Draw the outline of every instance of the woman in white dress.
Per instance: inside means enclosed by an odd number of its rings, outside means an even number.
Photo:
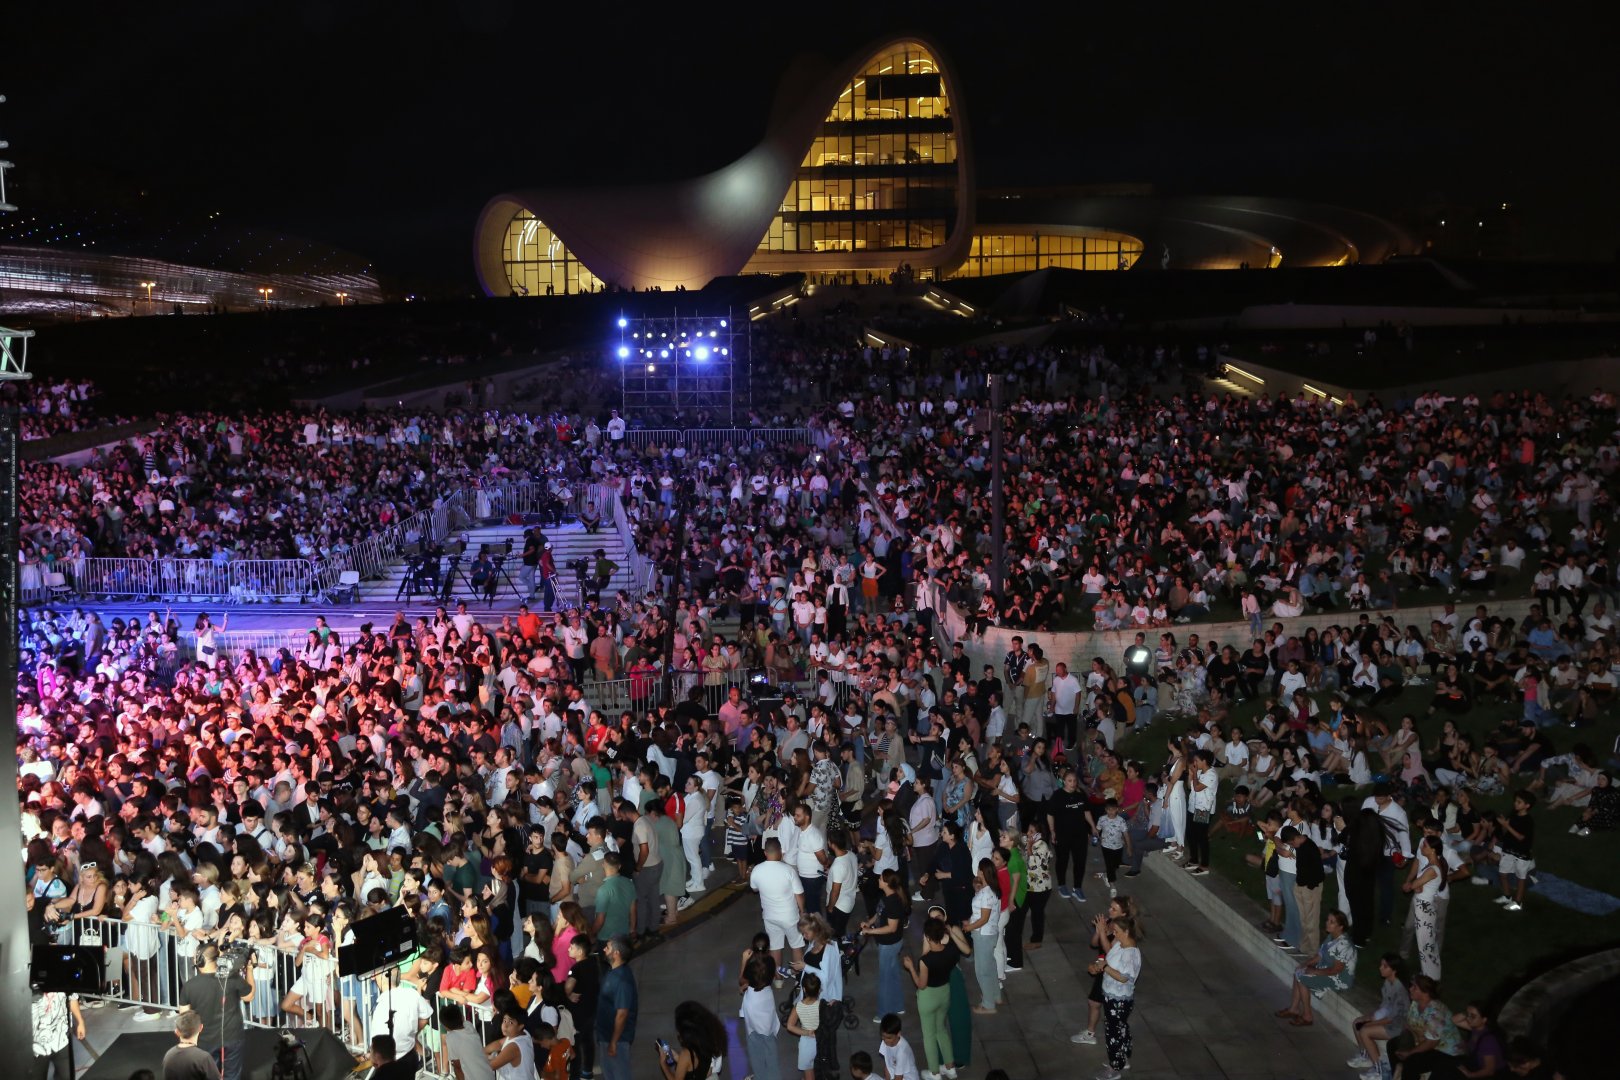
[[[1163,804],[1166,810],[1165,818],[1172,856],[1179,859],[1185,852],[1187,804],[1186,777],[1187,766],[1185,753],[1179,739],[1172,739],[1169,744],[1170,757],[1166,767],[1166,784]]]

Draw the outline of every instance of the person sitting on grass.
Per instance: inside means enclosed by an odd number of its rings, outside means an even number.
[[[1240,835],[1247,833],[1252,827],[1251,817],[1253,808],[1250,798],[1250,789],[1244,785],[1239,785],[1235,789],[1231,800],[1226,808],[1220,813],[1210,829],[1212,836],[1225,832]]]
[[[1274,1014],[1290,1021],[1291,1026],[1304,1027],[1313,1024],[1312,998],[1322,998],[1329,990],[1342,991],[1353,987],[1357,950],[1347,933],[1349,920],[1342,911],[1335,909],[1328,912],[1326,918],[1327,935],[1319,947],[1316,960],[1295,968],[1290,1005]]]

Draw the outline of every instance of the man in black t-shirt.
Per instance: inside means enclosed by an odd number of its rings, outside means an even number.
[[[219,947],[211,943],[202,946],[197,953],[198,972],[182,986],[179,997],[183,1016],[187,1010],[202,1020],[197,1043],[220,1067],[218,1074],[224,1080],[241,1080],[244,1028],[240,1004],[251,999],[254,993],[251,983],[242,976],[251,977],[253,954],[249,952],[242,973],[221,978],[218,971]]]
[[[1050,798],[1049,809],[1054,827],[1053,838],[1056,860],[1056,873],[1054,884],[1062,898],[1084,900],[1083,888],[1090,839],[1094,824],[1087,793],[1079,787],[1077,771],[1070,769],[1064,775],[1062,786]],[[1072,861],[1072,889],[1068,883]]]
[[[180,1042],[165,1054],[163,1065],[163,1080],[220,1080],[220,1074],[215,1059],[197,1045],[199,1035],[204,1025],[196,1012],[181,1011],[177,1017],[174,1031]]]

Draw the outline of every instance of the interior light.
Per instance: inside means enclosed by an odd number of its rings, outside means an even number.
[[[620,359],[627,359],[630,355],[630,350],[628,347],[622,346],[618,350],[618,355]]]

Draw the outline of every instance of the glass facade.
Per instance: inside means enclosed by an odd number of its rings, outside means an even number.
[[[599,290],[603,282],[572,255],[557,236],[529,211],[519,210],[509,224],[503,241],[502,258],[508,282],[514,292],[527,296],[565,295]]]
[[[933,56],[914,42],[895,45],[870,61],[843,89],[800,166],[759,247],[760,253],[823,253],[845,251],[923,252],[943,245],[956,223],[959,201],[956,139],[941,68]]]
[[[976,277],[1028,271],[1051,267],[1085,270],[1129,269],[1143,253],[1142,241],[1124,234],[1098,230],[1079,234],[1021,233],[977,234],[973,237],[968,258],[950,277]]]

